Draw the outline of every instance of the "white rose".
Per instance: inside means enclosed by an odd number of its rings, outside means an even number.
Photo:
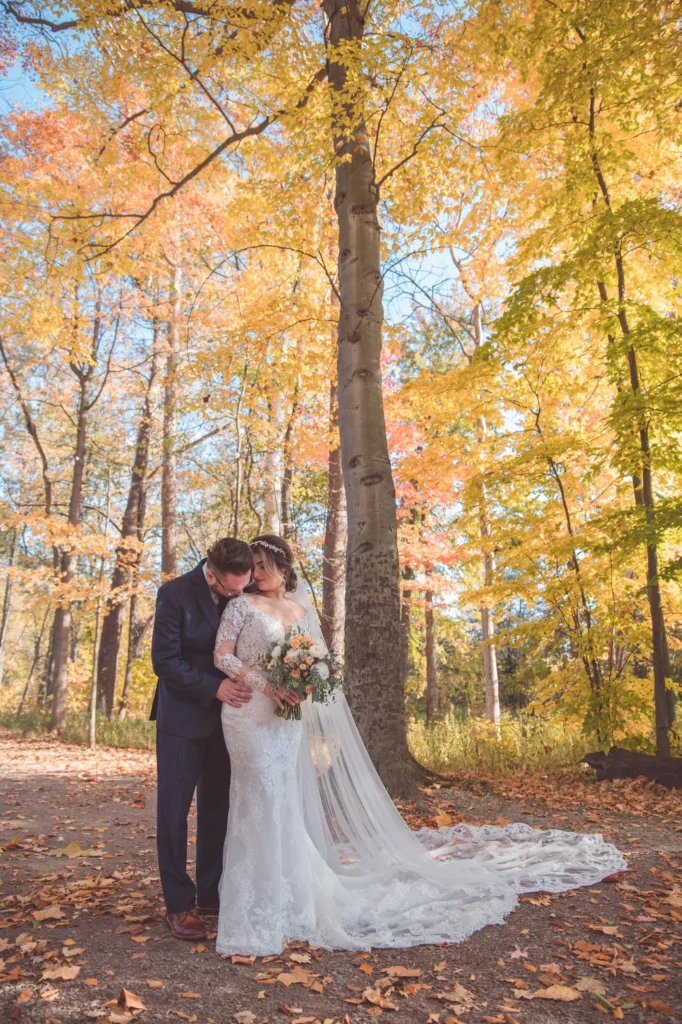
[[[279,645],[275,647],[271,653],[271,657],[274,661],[275,660],[279,659],[281,655],[281,645],[280,647]]]
[[[325,662],[321,662],[315,666],[315,670],[319,677],[323,680],[327,680],[329,677],[329,669]]]
[[[316,640],[309,649],[310,654],[317,659],[326,657],[328,653],[326,646],[322,641]]]

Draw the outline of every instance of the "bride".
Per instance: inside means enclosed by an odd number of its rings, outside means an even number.
[[[342,694],[337,690],[329,704],[303,702],[301,720],[285,720],[274,713],[283,700],[259,667],[289,629],[321,638],[319,623],[303,587],[298,586],[291,548],[280,537],[264,534],[253,541],[255,592],[228,602],[216,637],[215,664],[228,675],[245,683],[254,690],[250,703],[238,708],[223,704],[222,724],[231,762],[230,805],[221,882],[217,945],[218,953],[263,956],[280,953],[291,939],[330,949],[366,950],[372,947],[402,947],[460,941],[484,925],[500,923],[516,905],[519,892],[560,891],[594,883],[627,866],[621,854],[598,835],[534,830],[524,825],[409,830],[375,772]]]

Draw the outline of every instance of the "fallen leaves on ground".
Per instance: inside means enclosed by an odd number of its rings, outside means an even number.
[[[53,803],[52,827],[38,828],[29,818],[33,804],[23,796],[2,823],[13,836],[1,843],[8,884],[0,896],[0,982],[14,1009],[44,1022],[48,1008],[58,1017],[66,991],[87,1019],[86,1005],[107,1024],[131,1024],[139,1014],[143,1020],[178,1019],[194,1024],[198,1019],[186,999],[206,1008],[200,1023],[233,1019],[239,1024],[275,1024],[281,1011],[292,1024],[354,1024],[401,1009],[410,1022],[428,1019],[435,1024],[518,1024],[531,1024],[533,1011],[552,1015],[564,1003],[574,1003],[582,1015],[596,1013],[618,1020],[642,1013],[642,1019],[662,1021],[674,1017],[676,971],[682,968],[679,943],[682,918],[682,864],[675,850],[676,837],[638,871],[636,840],[668,812],[670,833],[682,831],[674,804],[680,794],[660,796],[651,784],[592,786],[592,806],[563,797],[567,783],[539,779],[535,788],[523,777],[506,781],[515,799],[536,798],[552,807],[550,827],[580,829],[587,821],[594,832],[618,828],[618,843],[633,835],[633,872],[612,877],[611,884],[564,895],[540,893],[523,896],[525,922],[542,922],[542,944],[532,927],[517,928],[515,915],[486,964],[504,968],[494,983],[510,985],[507,996],[480,981],[468,987],[477,975],[459,969],[466,947],[421,951],[412,961],[404,954],[382,952],[338,954],[331,961],[325,952],[294,941],[281,955],[216,958],[216,977],[225,970],[247,996],[230,1007],[258,1006],[262,1013],[240,1008],[228,1019],[211,1009],[211,994],[176,991],[194,975],[166,974],[165,944],[159,916],[159,886],[153,850],[154,826],[138,781],[126,782],[123,768],[130,751],[102,751],[105,766],[81,769],[83,752],[55,744],[54,762],[75,800]],[[145,1011],[95,999],[111,996],[109,962],[93,961],[88,945],[88,918],[91,926],[116,946],[117,960],[110,963],[120,971],[131,961],[144,960],[128,977],[133,988],[147,988],[151,1006]],[[450,803],[437,811],[454,821],[477,819],[468,809],[474,799],[497,807],[479,821],[506,823],[497,797],[457,795],[443,787],[439,793]],[[205,951],[201,970],[211,963],[212,942],[173,951],[178,958]],[[624,818],[633,797],[635,818],[652,813],[637,826]],[[28,772],[34,747],[26,742],[20,755]],[[95,810],[102,802],[106,800],[109,817],[98,821]],[[120,777],[112,792],[110,780],[98,782],[99,773]],[[323,1016],[329,1000],[337,1000],[335,1017]],[[111,860],[125,841],[127,861]],[[38,770],[49,777],[47,751]],[[310,1001],[325,993],[317,1015]],[[423,824],[416,809],[409,817],[413,824]],[[436,1012],[429,1015],[427,1000],[437,1000]],[[291,1004],[277,1007],[277,991]],[[21,884],[12,885],[11,876],[20,873]],[[48,799],[31,794],[36,806]],[[146,866],[137,859],[138,853],[148,857]],[[339,1013],[346,998],[348,1014]]]
[[[528,990],[518,989],[514,989],[514,997],[518,999],[544,999],[565,1002],[570,1002],[581,998],[581,993],[574,988],[567,986],[558,984],[554,984],[546,988],[540,989],[532,992]]]

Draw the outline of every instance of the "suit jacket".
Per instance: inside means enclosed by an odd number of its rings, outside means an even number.
[[[152,644],[152,663],[158,682],[150,716],[156,723],[159,731],[192,738],[202,738],[211,734],[220,720],[221,702],[214,696],[225,674],[214,666],[214,643],[220,619],[220,607],[214,602],[203,572],[204,560],[189,572],[165,583],[158,589]]]

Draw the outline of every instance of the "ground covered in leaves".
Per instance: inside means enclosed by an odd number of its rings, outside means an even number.
[[[643,782],[596,785],[588,774],[555,778],[457,778],[426,793],[433,815],[402,808],[411,825],[527,821],[530,825],[602,832],[627,855],[631,871],[593,889],[524,898],[504,926],[488,927],[459,945],[357,954],[327,952],[295,944],[279,958],[220,958],[210,942],[189,945],[173,939],[164,924],[155,856],[153,759],[147,752],[109,749],[94,752],[53,742],[16,740],[4,734],[0,744],[0,1020],[63,1024],[185,1021],[196,1024],[360,1024],[382,1016],[396,1021],[435,1024],[536,1024],[612,1019],[656,1023],[682,1017],[682,796]]]

